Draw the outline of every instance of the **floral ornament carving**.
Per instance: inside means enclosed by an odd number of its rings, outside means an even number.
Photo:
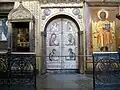
[[[78,19],[82,19],[82,15],[78,15]]]
[[[82,19],[82,15],[80,15],[80,11],[79,8],[74,8],[72,11],[73,14],[77,16],[78,19]]]
[[[45,15],[48,16],[52,13],[51,12],[50,9],[45,9],[44,12]]]
[[[8,20],[13,20],[26,19],[24,20],[28,19],[31,20],[29,19],[33,19],[33,16],[28,9],[25,8],[22,4],[21,2],[20,4],[17,8],[12,10],[9,14],[8,16]]]
[[[16,11],[16,12],[12,14],[12,19],[27,19],[25,18],[30,19],[31,18],[29,13],[25,12],[26,11],[18,10],[20,11]]]
[[[76,15],[80,14],[80,10],[78,8],[74,8],[72,12],[73,12],[74,15]]]
[[[42,20],[45,20],[47,16],[49,16],[51,14],[51,10],[47,8],[48,9],[44,9],[43,11]]]
[[[45,20],[46,18],[46,16],[44,14],[42,17],[42,20]]]
[[[59,8],[60,13],[61,12],[64,11],[64,8]]]

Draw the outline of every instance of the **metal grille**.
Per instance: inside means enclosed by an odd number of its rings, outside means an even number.
[[[97,90],[119,90],[120,88],[120,57],[119,53],[115,52],[97,52],[99,53],[94,53],[93,56],[93,75],[94,89]]]
[[[11,53],[10,54],[8,53],[1,53],[0,56],[0,90],[36,90],[36,63],[35,54],[31,53],[24,54],[20,53],[19,54],[17,53],[13,53],[15,54]]]

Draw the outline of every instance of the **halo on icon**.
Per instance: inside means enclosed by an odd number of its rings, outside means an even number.
[[[108,13],[109,12],[103,9],[102,9],[98,11],[97,15],[99,19],[101,19],[100,14],[101,12],[105,12],[106,14],[106,19],[107,19],[109,15]]]

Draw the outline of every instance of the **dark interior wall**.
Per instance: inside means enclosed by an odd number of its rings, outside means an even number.
[[[7,17],[9,13],[13,8],[14,4],[14,2],[0,2],[0,18],[7,18]]]
[[[13,9],[14,3],[15,2],[1,2],[1,0],[0,1],[0,20],[3,20],[1,19],[6,18],[7,19],[9,12]],[[7,50],[8,46],[7,41],[4,41],[0,40],[0,51],[2,51]]]
[[[8,41],[0,41],[0,51],[8,50],[7,49],[7,45],[8,47],[7,42]]]

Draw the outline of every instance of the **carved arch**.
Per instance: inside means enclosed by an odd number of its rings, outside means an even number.
[[[24,20],[22,19],[27,20],[33,20],[34,18],[30,11],[23,6],[21,2],[20,5],[15,9],[11,10],[11,11],[8,16],[8,20]]]

